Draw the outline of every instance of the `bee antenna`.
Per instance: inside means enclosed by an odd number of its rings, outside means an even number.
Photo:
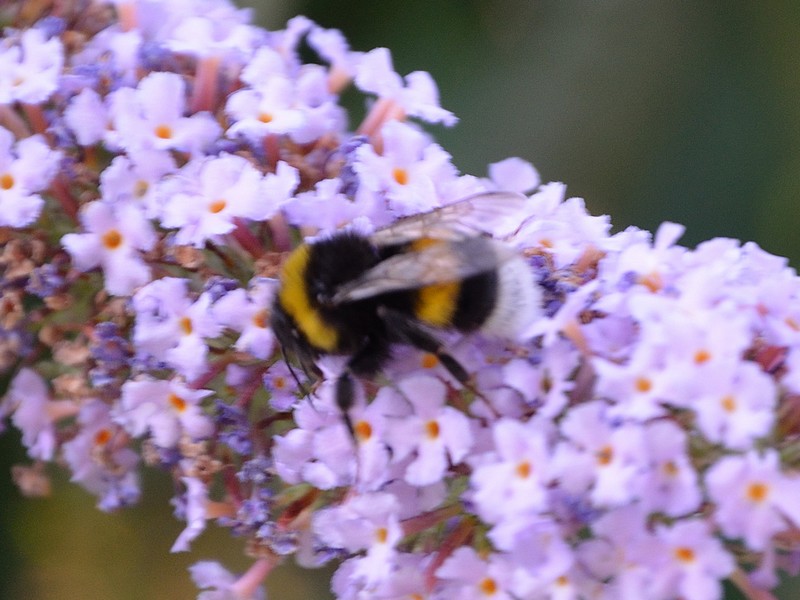
[[[358,449],[358,443],[353,424],[352,420],[348,412],[344,411],[342,414],[343,420],[348,430],[351,439],[356,447]]]
[[[280,349],[282,358],[295,382],[300,390],[302,391],[304,396],[308,396],[309,394],[305,385],[301,383],[296,373],[287,357],[284,347],[281,344]]]

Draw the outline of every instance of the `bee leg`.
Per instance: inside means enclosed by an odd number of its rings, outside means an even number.
[[[348,368],[339,375],[336,382],[335,395],[337,405],[341,412],[342,416],[351,438],[356,439],[353,423],[349,413],[349,409],[353,404],[355,395],[353,377]]]
[[[356,439],[353,424],[349,414],[349,409],[353,406],[355,398],[355,389],[353,376],[372,377],[379,371],[382,364],[389,357],[389,343],[381,338],[368,338],[363,345],[348,361],[345,367],[336,380],[335,395],[336,403],[342,414],[345,423],[352,438]]]
[[[379,311],[386,322],[388,327],[399,341],[435,355],[449,373],[461,384],[470,387],[470,377],[462,365],[451,355],[445,349],[441,342],[418,325],[414,320],[399,312],[381,306]]]

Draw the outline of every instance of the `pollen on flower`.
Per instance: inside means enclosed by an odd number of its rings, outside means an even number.
[[[680,546],[675,548],[673,553],[675,557],[679,562],[688,564],[694,562],[696,556],[694,550],[691,548],[683,546]]]
[[[116,229],[111,229],[104,233],[101,239],[102,243],[104,247],[110,250],[114,250],[120,247],[123,241],[123,237],[121,233]]]
[[[565,575],[560,575],[554,582],[556,586],[563,587],[569,585],[569,578]]]
[[[182,332],[186,335],[190,335],[193,331],[193,326],[192,321],[189,317],[185,316],[179,320],[179,326]]]
[[[497,593],[498,589],[497,583],[494,579],[490,577],[485,577],[480,583],[478,587],[483,595],[487,596],[491,596]]]
[[[789,316],[784,319],[784,321],[788,327],[794,331],[800,331],[800,323],[797,322],[797,320],[790,316]]]
[[[257,118],[260,123],[266,124],[270,123],[273,119],[273,115],[269,113],[265,112],[260,112],[262,113],[259,113]]]
[[[409,180],[409,176],[408,172],[405,168],[399,167],[395,167],[392,172],[393,179],[400,185],[404,185],[408,184]]]
[[[154,132],[155,136],[161,139],[165,140],[172,139],[173,135],[172,128],[168,125],[162,124],[154,127]]]
[[[8,190],[14,187],[15,181],[14,177],[9,173],[3,173],[0,177],[0,189],[4,190]]]
[[[210,213],[216,214],[220,213],[226,208],[227,202],[223,199],[218,199],[209,204],[208,208]]]
[[[361,420],[354,424],[354,431],[356,438],[360,441],[365,441],[369,440],[372,436],[372,428],[369,422]]]
[[[168,400],[169,404],[178,412],[182,412],[186,409],[187,405],[186,401],[175,393],[170,393]]]
[[[285,377],[278,375],[271,379],[272,387],[276,390],[284,390],[287,386],[287,381]]]
[[[440,428],[438,422],[434,420],[429,420],[425,425],[425,430],[427,437],[433,440],[438,438],[440,434]]]
[[[746,495],[749,500],[754,503],[761,503],[766,499],[769,493],[769,486],[762,482],[752,482],[747,488]]]
[[[434,354],[426,352],[422,356],[421,360],[421,364],[422,368],[427,369],[431,369],[435,367],[440,363],[438,357]]]

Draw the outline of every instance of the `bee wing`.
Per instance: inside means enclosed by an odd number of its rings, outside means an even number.
[[[403,218],[371,235],[372,242],[379,246],[401,244],[421,238],[429,238],[452,241],[460,240],[482,234],[492,233],[510,223],[517,227],[522,220],[522,210],[527,199],[524,195],[513,192],[481,192],[428,212]]]
[[[438,243],[419,251],[402,253],[391,257],[381,262],[358,278],[339,287],[332,300],[335,305],[365,299],[389,292],[421,288],[430,285],[459,281],[468,277],[492,270],[516,255],[514,251],[500,243],[484,237],[471,237],[459,241]]]

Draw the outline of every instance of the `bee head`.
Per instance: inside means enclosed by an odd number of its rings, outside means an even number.
[[[280,301],[276,301],[271,312],[271,326],[288,366],[292,369],[289,360],[293,358],[299,362],[302,369],[308,378],[320,378],[322,374],[316,364],[318,353],[308,342],[292,318],[283,308]]]

